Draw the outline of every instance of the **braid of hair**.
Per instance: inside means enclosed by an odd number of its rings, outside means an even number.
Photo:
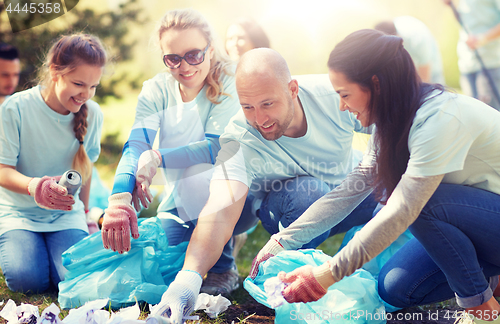
[[[88,122],[87,123],[88,108],[86,104],[83,104],[79,111],[75,114],[73,122],[73,128],[76,138],[80,144],[78,150],[73,159],[72,168],[79,172],[82,177],[82,184],[85,184],[90,177],[92,173],[91,166],[92,165],[84,147],[84,138],[87,132]]]

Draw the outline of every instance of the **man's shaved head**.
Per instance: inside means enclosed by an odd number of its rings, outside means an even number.
[[[288,66],[284,58],[276,51],[268,48],[257,48],[247,52],[241,57],[236,70],[236,81],[238,84],[238,79],[243,78],[276,78],[285,88],[292,79]]]
[[[285,60],[278,52],[267,48],[259,48],[248,51],[241,57],[236,70],[236,88],[243,111],[249,124],[261,133],[266,140],[275,140],[283,136],[303,136],[307,128],[303,112],[298,99],[298,93],[299,89],[297,80],[293,80]]]

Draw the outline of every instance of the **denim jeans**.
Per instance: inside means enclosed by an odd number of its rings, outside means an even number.
[[[464,94],[471,96],[480,100],[500,111],[500,104],[495,96],[487,78],[482,70],[477,72],[462,75],[460,79],[460,83]],[[492,79],[499,94],[500,92],[500,68],[496,68],[494,69],[488,69],[488,72]]]
[[[186,168],[178,184],[176,202],[179,202],[180,207],[164,211],[159,207],[158,217],[161,221],[169,243],[169,245],[177,245],[182,242],[189,241],[197,223],[198,218],[209,197],[209,188],[213,170],[212,164],[202,163]],[[257,224],[258,220],[251,212],[251,203],[254,197],[248,194],[243,210],[233,232],[234,235],[243,233]],[[232,256],[233,246],[233,238],[231,238],[224,247],[220,258],[209,272],[222,273],[236,268],[234,257]]]
[[[275,186],[277,190],[270,191],[266,196],[263,201],[258,215],[261,220],[263,226],[269,233],[273,234],[278,233],[281,228],[286,228],[304,213],[313,203],[331,190],[327,184],[319,179],[308,176],[302,176],[283,181],[283,186]],[[372,218],[373,212],[377,205],[377,203],[370,194],[350,215],[336,226],[313,239],[308,243],[303,245],[302,248],[315,248],[329,237],[339,233],[343,233],[355,226],[364,224]]]
[[[88,234],[82,230],[72,229],[54,232],[33,232],[25,230],[15,230],[9,231],[0,236],[0,266],[4,274],[7,286],[13,291],[27,293],[39,293],[49,289],[51,282],[56,288],[60,281],[64,280],[64,275],[67,271],[62,264],[62,253],[76,243],[85,238]]]
[[[458,305],[467,308],[480,305],[492,297],[492,293],[498,282],[497,277],[500,273],[500,254],[497,249],[500,244],[500,196],[488,191],[466,186],[450,184],[441,184],[428,202],[415,222],[410,226],[410,230],[415,237],[401,248],[382,268],[379,275],[379,295],[390,304],[401,308],[432,303],[456,297]]]

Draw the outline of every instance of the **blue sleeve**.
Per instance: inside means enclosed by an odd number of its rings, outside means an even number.
[[[152,149],[152,144],[156,136],[157,131],[152,129],[142,128],[136,128],[131,131],[128,141],[126,142],[122,151],[122,156],[118,165],[115,176],[112,194],[123,192],[127,192],[132,193],[135,186],[135,175],[137,168],[139,156],[146,150]]]
[[[128,139],[123,148],[121,158],[116,171],[112,194],[124,192],[132,193],[135,186],[135,176],[140,155],[145,151],[151,149],[155,139],[158,130],[161,126],[163,109],[168,105],[169,94],[165,79],[161,73],[152,79],[144,82],[143,87],[140,94],[139,94],[134,124]]]
[[[116,193],[125,192],[132,193],[135,186],[135,174],[137,170],[138,161],[140,156],[144,151],[152,149],[151,143],[153,142],[156,135],[156,131],[144,128],[140,129],[132,129],[130,136],[123,149],[121,158],[116,172],[112,194]],[[187,145],[175,148],[170,148],[158,149],[162,157],[162,167],[167,168],[184,168],[201,163],[209,163],[214,164],[217,154],[220,149],[219,136],[210,134],[206,134],[206,139],[202,141],[194,142]]]
[[[191,143],[185,146],[174,148],[158,149],[162,157],[163,164],[162,167],[167,168],[183,168],[202,163],[209,163],[214,164],[216,156],[220,149],[219,136],[207,134],[205,140]]]

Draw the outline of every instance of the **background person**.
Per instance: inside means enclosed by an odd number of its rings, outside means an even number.
[[[488,310],[490,316],[482,318],[490,321],[492,313],[500,311],[500,306],[493,296],[500,272],[500,255],[496,249],[500,227],[500,149],[500,113],[481,102],[470,97],[446,92],[441,85],[421,83],[410,56],[403,46],[403,40],[399,37],[386,35],[374,30],[361,30],[351,34],[338,44],[331,53],[328,63],[332,85],[341,97],[341,109],[356,113],[364,126],[376,123],[376,130],[370,151],[357,169],[347,176],[346,181],[314,204],[292,225],[274,236],[258,254],[254,266],[272,252],[277,240],[285,249],[296,249],[315,235],[335,225],[365,196],[374,190],[387,204],[353,238],[346,246],[329,261],[318,267],[301,267],[288,274],[280,273],[279,278],[289,284],[284,290],[284,298],[290,302],[305,302],[317,300],[323,296],[329,286],[347,276],[380,253],[408,228],[415,237],[401,248],[382,268],[379,275],[379,295],[390,304],[401,308],[443,301],[456,296],[458,304],[480,319]],[[345,186],[357,180],[363,181],[368,185],[353,194]]]
[[[226,35],[226,51],[229,55],[231,59],[237,62],[243,54],[252,49],[257,48],[270,48],[270,41],[267,35],[263,29],[254,19],[247,17],[240,17],[239,19],[228,27]],[[256,228],[254,227],[249,230],[233,237],[234,245],[233,255],[235,259],[239,251],[243,246],[247,239],[249,233],[250,233]]]
[[[411,56],[416,66],[418,74],[423,82],[445,84],[441,55],[437,41],[430,30],[423,22],[412,16],[401,16],[388,21],[379,22],[374,28],[390,35],[396,35],[403,38],[405,48]]]
[[[217,157],[217,164],[210,185],[210,196],[200,215],[200,219],[189,244],[183,268],[164,294],[158,307],[151,315],[161,315],[170,309],[173,321],[180,324],[182,316],[192,312],[201,283],[198,279],[206,273],[219,257],[223,247],[233,234],[246,230],[254,224],[257,214],[265,229],[271,233],[277,233],[281,227],[287,227],[314,202],[342,181],[353,165],[352,141],[355,130],[362,130],[361,125],[352,113],[338,111],[339,96],[333,91],[326,75],[307,75],[292,79],[286,62],[280,54],[270,49],[261,48],[249,51],[241,59],[236,70],[236,85],[242,110],[230,123],[221,137],[222,148]],[[376,203],[370,195],[341,224],[332,230],[319,233],[305,242],[303,247],[315,247],[330,236],[347,230],[371,219]],[[252,199],[246,199],[250,191]]]
[[[96,161],[100,152],[100,141],[103,117],[98,105],[91,100],[99,83],[107,59],[105,51],[97,38],[90,35],[77,34],[61,37],[49,51],[41,74],[42,84],[15,94],[6,100],[0,108],[0,193],[0,265],[8,287],[13,291],[39,293],[48,289],[51,284],[56,287],[64,278],[66,270],[62,264],[61,254],[74,244],[87,236],[88,230],[85,215],[88,203],[92,163]],[[82,176],[83,186],[75,196],[67,195],[67,189],[57,184],[62,174],[69,169],[76,169]]]
[[[481,58],[499,93],[500,93],[500,5],[499,1],[493,0],[460,0],[458,4],[457,9],[463,24],[467,30],[462,27],[459,34],[459,40],[457,45],[458,63],[459,70],[461,74],[460,83],[463,92],[486,103],[500,111],[500,102],[496,99],[474,51],[476,50]],[[452,0],[443,0],[446,4],[450,4]]]
[[[0,43],[0,104],[2,104],[8,96],[12,95],[16,89],[19,81],[20,71],[20,67],[19,54],[18,50],[14,46],[4,43]]]
[[[149,189],[158,166],[163,168],[167,184],[166,193],[157,210],[168,238],[169,244],[176,245],[184,241],[189,241],[191,234],[197,223],[197,219],[208,195],[208,184],[219,147],[218,138],[231,118],[240,108],[234,84],[234,67],[227,56],[217,46],[213,31],[206,20],[199,12],[189,9],[167,11],[159,23],[156,34],[163,54],[162,58],[169,71],[160,73],[144,83],[137,105],[134,125],[124,148],[115,176],[112,194],[109,198],[109,206],[105,212],[102,233],[104,247],[122,253],[130,249],[130,232],[134,238],[138,238],[137,217],[132,205],[132,193],[147,208],[153,198]],[[203,292],[215,294],[231,292],[239,286],[239,278],[232,252],[233,244],[229,242],[212,266],[204,283]],[[158,132],[160,150],[151,150]]]
[[[246,17],[242,17],[228,27],[226,35],[226,45],[225,43],[226,50],[232,60],[238,61],[243,54],[252,49],[257,48],[270,48],[270,40],[261,26],[253,19]]]

